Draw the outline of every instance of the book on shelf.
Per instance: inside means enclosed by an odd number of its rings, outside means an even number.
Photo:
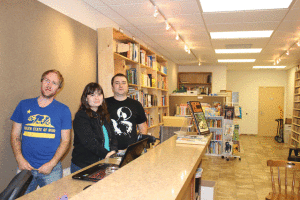
[[[204,113],[200,102],[198,101],[188,101],[188,105],[191,112],[191,114],[194,120],[194,123],[197,129],[199,135],[205,135],[210,133]]]
[[[177,136],[176,143],[185,144],[200,144],[205,145],[207,142],[208,141],[206,137],[201,135],[187,135],[183,136]]]
[[[130,84],[136,84],[137,86],[137,75],[136,68],[131,68],[127,70],[126,71],[128,82]]]
[[[142,65],[146,65],[146,51],[144,50],[140,50],[140,62]]]

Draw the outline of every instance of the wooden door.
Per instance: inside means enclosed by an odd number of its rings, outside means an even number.
[[[277,127],[278,123],[274,120],[280,118],[280,107],[283,111],[284,107],[284,87],[260,87],[259,90],[259,96],[258,117],[258,135],[261,136],[276,136],[277,132]]]

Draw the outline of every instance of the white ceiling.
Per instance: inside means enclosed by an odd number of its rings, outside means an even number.
[[[300,0],[293,0],[289,8],[285,9],[265,10],[230,12],[208,13],[203,13],[199,0],[152,0],[154,1],[146,0],[83,0],[101,13],[115,22],[123,29],[127,31],[144,42],[154,50],[179,65],[197,65],[199,60],[205,65],[220,65],[224,66],[224,63],[218,63],[217,59],[256,59],[256,63],[244,63],[226,64],[229,70],[247,70],[251,69],[253,65],[273,65],[275,59],[282,55],[280,65],[286,65],[287,69],[295,66],[300,63],[300,48],[295,43],[300,39]],[[275,30],[270,38],[254,39],[233,39],[211,40],[209,32],[234,31],[249,31],[251,30]],[[261,53],[255,54],[216,54],[214,49],[224,49],[230,45],[249,45],[253,48],[262,48]],[[160,15],[154,19],[154,7],[152,2],[156,5],[160,12],[180,35],[180,36],[191,49],[191,54],[186,53],[184,49],[184,42],[175,40],[175,32],[171,30],[167,31],[164,18]],[[290,48],[290,56],[285,55],[286,50]]]

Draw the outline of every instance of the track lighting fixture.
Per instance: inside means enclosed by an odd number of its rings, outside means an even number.
[[[159,14],[157,9],[155,5],[154,17],[156,18],[158,15]]]
[[[166,22],[166,30],[169,30],[171,27],[167,21]]]
[[[180,34],[176,33],[176,40],[179,40],[179,35]]]

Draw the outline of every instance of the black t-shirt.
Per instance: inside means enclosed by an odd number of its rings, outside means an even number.
[[[119,101],[114,98],[114,97],[106,98],[106,101],[111,120],[114,128],[114,131],[118,141],[118,149],[124,149],[128,147],[128,145],[135,143],[137,140],[137,128],[136,130],[137,125],[146,122],[147,120],[144,109],[139,101],[128,98],[123,101]]]

